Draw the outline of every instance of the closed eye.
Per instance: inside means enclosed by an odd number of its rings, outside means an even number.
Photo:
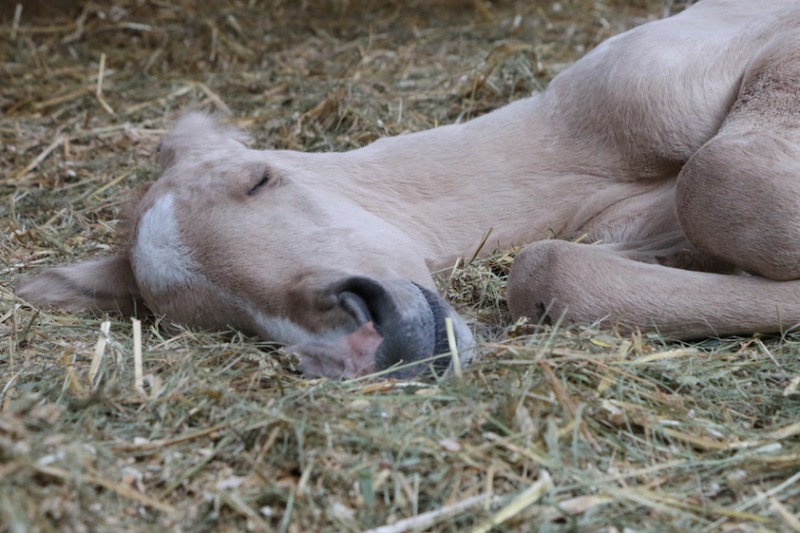
[[[263,174],[259,181],[251,188],[247,194],[251,196],[257,193],[259,189],[268,184],[270,178],[268,169]]]

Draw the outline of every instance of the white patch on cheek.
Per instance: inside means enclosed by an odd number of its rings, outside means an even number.
[[[177,221],[174,214],[173,196],[169,194],[159,199],[145,214],[140,221],[135,245],[132,252],[133,269],[138,282],[153,292],[161,292],[177,285],[186,285],[197,278],[197,266],[191,257],[189,248],[181,241]]]

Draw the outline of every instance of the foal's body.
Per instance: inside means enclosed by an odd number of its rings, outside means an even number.
[[[197,114],[184,117],[162,146],[163,174],[137,208],[130,249],[100,267],[95,263],[47,272],[20,287],[22,297],[72,308],[119,309],[138,299],[174,321],[202,327],[233,326],[298,346],[310,373],[353,376],[372,369],[387,344],[406,345],[418,320],[439,324],[443,313],[430,298],[430,271],[451,265],[459,255],[471,255],[488,229],[493,228],[489,248],[530,244],[515,260],[507,288],[511,313],[538,319],[544,313],[573,322],[607,321],[683,338],[777,330],[800,323],[800,280],[800,250],[800,5],[794,0],[704,0],[677,16],[643,26],[609,40],[555,79],[545,92],[466,123],[378,141],[364,148],[341,154],[247,151],[230,131]],[[391,324],[377,317],[387,314],[372,299],[376,291],[388,294],[404,334],[389,343]],[[403,310],[426,300],[434,313],[423,320]],[[441,326],[427,328],[437,349],[441,348]],[[87,287],[83,280],[100,278],[102,271],[112,281]],[[464,327],[456,329],[462,346],[472,341]],[[380,368],[405,357],[395,354],[376,364]]]

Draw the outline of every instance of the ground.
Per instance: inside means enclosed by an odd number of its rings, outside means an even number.
[[[142,323],[144,386],[136,388],[131,321],[31,308],[12,295],[17,281],[43,268],[110,251],[122,229],[119,219],[128,194],[158,176],[154,147],[183,109],[214,108],[251,134],[254,147],[324,151],[357,148],[375,139],[466,120],[546,87],[551,78],[607,37],[685,7],[684,3],[643,0],[494,2],[476,1],[242,0],[220,1],[122,0],[27,2],[16,18],[13,1],[0,8],[0,531],[360,531],[393,524],[382,532],[411,530],[406,519],[433,515],[433,524],[416,526],[435,531],[726,531],[800,531],[800,336],[713,339],[688,346],[654,336],[624,336],[587,327],[539,329],[509,320],[504,301],[504,280],[514,251],[502,251],[444,274],[440,283],[457,308],[477,323],[481,361],[466,368],[462,378],[400,383],[377,376],[344,382],[303,379],[291,370],[291,358],[271,344],[234,334],[165,333],[154,320]]]

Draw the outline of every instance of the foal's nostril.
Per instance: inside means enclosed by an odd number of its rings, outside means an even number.
[[[337,297],[340,306],[357,320],[360,325],[371,321],[378,330],[392,308],[391,297],[384,287],[379,283],[371,279],[362,277],[350,277],[339,288]]]
[[[362,297],[355,293],[347,291],[349,292],[343,292],[338,295],[338,301],[341,307],[356,319],[359,325],[374,321],[371,313],[369,307]]]

